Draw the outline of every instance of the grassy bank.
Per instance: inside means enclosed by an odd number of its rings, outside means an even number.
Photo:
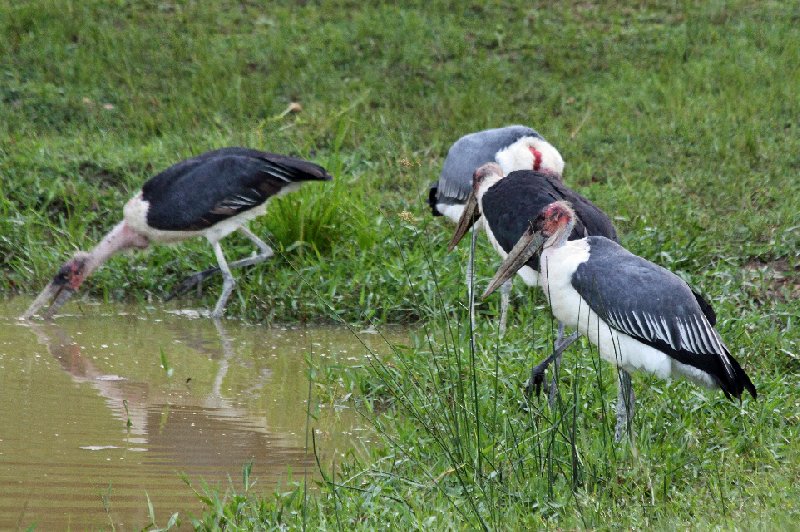
[[[227,314],[255,321],[415,322],[431,333],[380,366],[321,375],[320,400],[334,400],[356,390],[367,412],[379,403],[386,440],[364,464],[352,459],[304,505],[302,491],[243,506],[245,513],[293,525],[342,527],[508,526],[773,528],[797,522],[799,334],[800,164],[800,8],[783,2],[604,4],[495,3],[491,5],[408,3],[403,7],[327,2],[56,2],[0,2],[0,290],[6,296],[36,292],[72,252],[92,246],[120,217],[122,205],[147,177],[184,157],[225,145],[244,145],[311,158],[337,176],[333,183],[312,185],[276,201],[252,227],[279,251],[277,258],[239,275]],[[500,342],[493,329],[496,300],[482,304],[474,358],[465,339],[463,269],[466,247],[448,255],[444,250],[453,228],[428,214],[424,199],[451,142],[468,131],[512,123],[531,124],[560,149],[567,163],[565,180],[615,216],[623,245],[679,273],[710,297],[720,317],[719,330],[756,381],[761,396],[740,406],[684,383],[668,384],[639,375],[633,380],[640,402],[634,446],[611,444],[613,375],[586,346],[572,349],[562,382],[563,402],[554,411],[537,402],[528,414],[518,413],[519,383],[531,360],[546,350],[551,323],[540,296],[517,286],[509,334]],[[87,297],[158,302],[188,273],[214,263],[210,246],[200,241],[115,258],[86,283]],[[481,287],[498,262],[482,237],[477,270]],[[179,306],[211,307],[220,285],[209,282],[202,296],[185,296]],[[223,244],[230,258],[250,253],[250,244],[234,234]],[[302,104],[300,113],[284,112],[292,101]]]

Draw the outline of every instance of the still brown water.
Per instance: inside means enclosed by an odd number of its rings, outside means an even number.
[[[370,353],[350,330],[334,328],[269,328],[225,320],[221,322],[153,309],[84,305],[50,323],[20,324],[16,319],[30,301],[17,299],[0,303],[0,530],[35,526],[39,530],[104,528],[139,529],[149,523],[147,495],[155,508],[157,523],[163,527],[172,513],[178,511],[186,525],[189,515],[199,515],[204,508],[181,478],[184,473],[199,491],[203,482],[223,490],[232,483],[241,491],[242,466],[251,461],[256,493],[267,495],[290,478],[297,480],[318,475],[313,455],[306,451],[306,425],[316,429],[318,450],[325,464],[370,444],[369,424],[345,405],[323,404],[316,419],[306,422],[306,400],[309,392],[307,356],[331,364],[360,364]],[[375,354],[390,350],[380,336],[363,332],[359,336]],[[389,335],[391,341],[403,341],[408,335],[397,330]],[[162,368],[162,351],[169,368]]]

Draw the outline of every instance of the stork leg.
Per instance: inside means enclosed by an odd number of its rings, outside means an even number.
[[[557,393],[558,379],[561,357],[563,353],[578,337],[577,331],[564,338],[564,325],[559,323],[558,335],[555,343],[553,352],[544,360],[532,368],[531,374],[525,386],[525,393],[526,397],[530,397],[534,391],[538,394],[544,381],[544,373],[548,365],[553,362],[556,364],[548,394],[548,400],[551,406],[554,402]]]
[[[501,337],[504,336],[506,330],[508,310],[510,299],[510,294],[512,287],[512,280],[510,279],[500,287],[501,296],[500,313],[499,333]]]
[[[471,230],[471,239],[470,250],[466,273],[466,280],[468,291],[468,304],[469,308],[470,330],[475,331],[475,326],[474,293],[474,280],[473,276],[474,272],[473,267],[474,263],[475,249],[477,241],[477,231],[474,225]]]
[[[211,242],[218,262],[219,268],[223,276],[223,286],[222,291],[215,307],[211,315],[212,318],[217,319],[221,317],[228,299],[236,283],[235,279],[232,274],[224,256],[222,249],[218,241]]]
[[[235,261],[227,265],[229,269],[253,265],[264,261],[274,255],[274,251],[270,247],[247,228],[239,225],[238,230],[241,232],[257,246],[260,252],[256,255]],[[198,286],[206,279],[214,275],[221,270],[219,267],[213,267],[193,274],[183,280],[166,299],[168,301],[191,290],[193,287]]]
[[[632,435],[632,422],[634,411],[635,396],[632,385],[630,374],[623,369],[618,368],[618,380],[619,387],[616,408],[617,421],[615,431],[615,441],[620,442],[624,434]]]

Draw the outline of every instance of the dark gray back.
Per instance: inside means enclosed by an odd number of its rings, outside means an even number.
[[[446,203],[463,203],[467,198],[472,187],[472,177],[476,168],[486,163],[495,161],[495,154],[523,137],[528,136],[543,138],[534,129],[520,125],[515,125],[506,127],[484,130],[466,135],[457,140],[450,148],[442,169],[438,183],[437,200]]]

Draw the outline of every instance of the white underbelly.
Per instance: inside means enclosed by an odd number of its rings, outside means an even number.
[[[571,277],[577,265],[558,261],[560,267],[548,270],[543,258],[544,275],[540,276],[543,290],[550,303],[553,315],[566,326],[575,329],[597,347],[601,358],[628,371],[638,370],[646,371],[664,379],[668,379],[674,376],[683,376],[699,384],[716,388],[716,382],[706,373],[693,367],[680,363],[667,354],[607,325],[588,305],[571,284]]]
[[[539,286],[539,276],[537,271],[530,267],[526,265],[518,270],[517,274],[522,278],[526,285],[531,286]]]
[[[127,225],[137,232],[145,236],[151,241],[161,243],[176,243],[193,237],[204,236],[211,242],[216,242],[233,232],[240,226],[248,223],[249,221],[265,214],[267,204],[269,200],[248,210],[221,221],[206,229],[186,231],[178,230],[162,230],[150,227],[147,222],[147,213],[150,203],[142,199],[142,193],[139,192],[127,202],[123,209],[124,219]],[[293,183],[286,186],[277,194],[273,197],[279,196],[299,188],[300,183]]]
[[[457,224],[459,222],[465,208],[465,205],[461,204],[448,204],[438,203],[436,206],[437,211],[450,220]],[[478,232],[484,228],[483,217],[480,217],[473,225]]]
[[[466,207],[462,204],[451,204],[437,203],[436,208],[439,213],[456,223],[458,223],[463,212]]]

